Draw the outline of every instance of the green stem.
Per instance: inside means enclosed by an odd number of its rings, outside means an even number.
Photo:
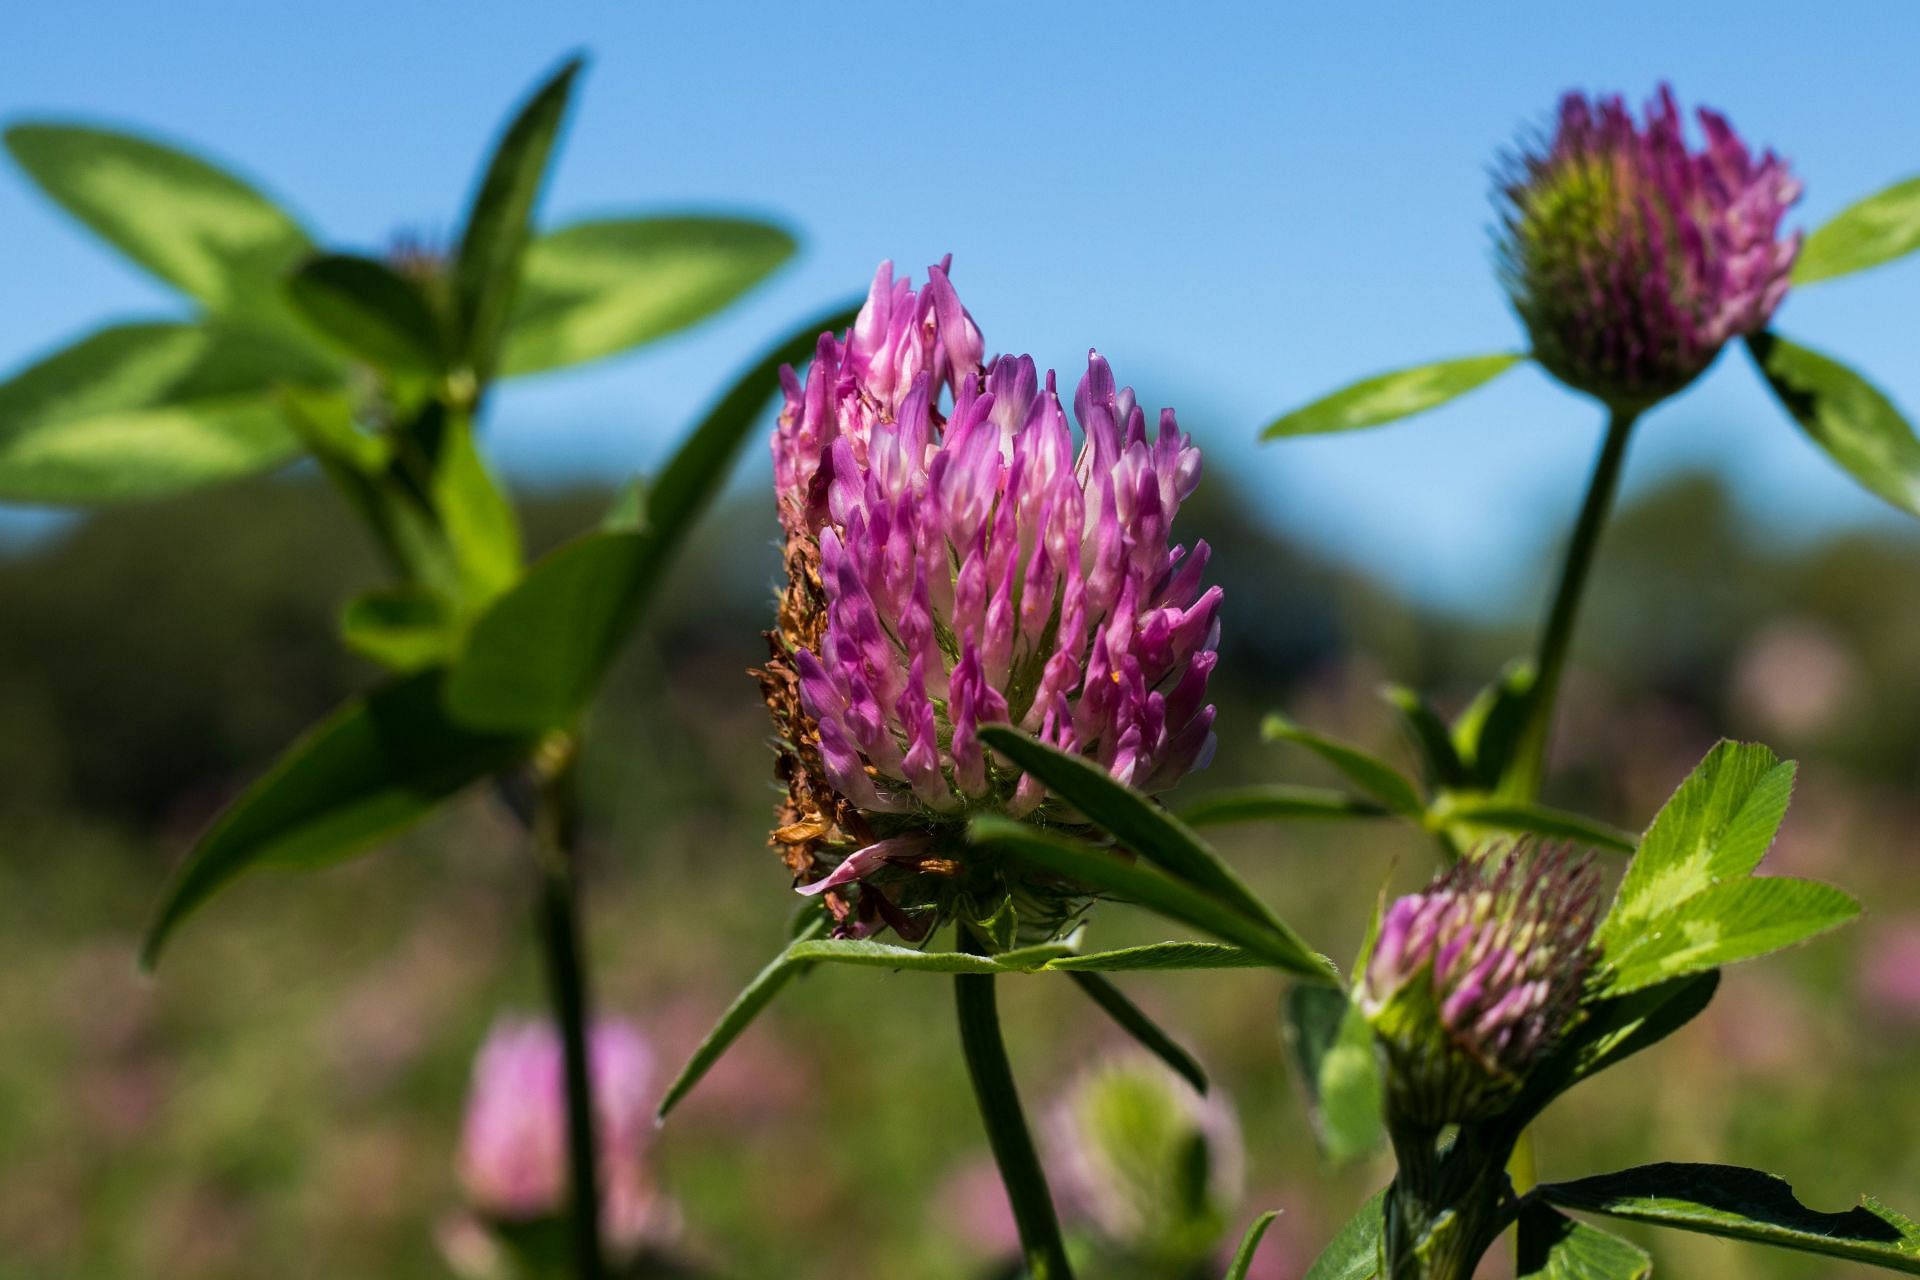
[[[605,1255],[601,1244],[595,1120],[589,1061],[589,994],[582,947],[583,921],[577,878],[577,846],[573,808],[573,742],[557,738],[544,745],[534,765],[539,785],[533,831],[541,878],[538,917],[552,1005],[563,1043],[570,1194],[570,1232],[577,1280],[602,1280]]]
[[[997,1010],[994,974],[959,974],[955,976],[955,994],[961,1042],[973,1088],[992,1151],[1010,1199],[1027,1264],[1027,1280],[1073,1280],[1049,1188],[1024,1117],[1004,1045]],[[977,953],[977,944],[962,930],[961,949]]]
[[[1544,775],[1545,760],[1556,700],[1579,608],[1597,547],[1616,493],[1628,440],[1638,412],[1614,409],[1570,543],[1536,656],[1534,685],[1528,699],[1527,715],[1510,768],[1498,791],[1505,797],[1529,801],[1538,797]]]

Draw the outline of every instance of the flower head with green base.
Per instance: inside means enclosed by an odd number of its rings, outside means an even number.
[[[1503,224],[1499,255],[1507,286],[1532,339],[1534,357],[1560,380],[1621,410],[1641,410],[1682,389],[1707,367],[1730,338],[1761,332],[1784,296],[1802,237],[1780,235],[1781,221],[1802,190],[1784,162],[1769,151],[1756,158],[1722,115],[1698,111],[1706,146],[1690,150],[1672,91],[1664,86],[1638,123],[1619,96],[1592,99],[1574,92],[1563,98],[1552,140],[1513,159],[1498,189]]]
[[[1023,937],[1055,930],[1072,915],[1064,897],[969,862],[964,823],[983,811],[1058,821],[1041,783],[986,751],[977,732],[986,723],[1013,723],[1058,748],[1094,759],[1120,781],[1154,792],[1211,757],[1213,711],[1205,692],[1214,661],[1220,588],[1202,588],[1209,548],[1170,543],[1171,522],[1199,479],[1200,455],[1168,409],[1150,434],[1145,413],[1095,352],[1073,398],[1082,438],[1077,452],[1054,381],[1025,356],[984,357],[984,343],[941,264],[918,293],[883,263],[858,320],[844,336],[824,335],[806,373],[785,375],[786,404],[772,442],[788,577],[762,683],[778,731],[788,796],[774,837],[805,893],[826,893],[845,934],[889,926],[911,938],[960,906],[982,919],[1015,902]]]

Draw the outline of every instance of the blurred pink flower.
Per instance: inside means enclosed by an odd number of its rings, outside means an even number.
[[[502,1019],[493,1027],[475,1062],[458,1164],[459,1176],[472,1207],[484,1218],[517,1222],[551,1217],[565,1212],[568,1194],[563,1048],[554,1027],[544,1020]],[[589,1055],[598,1131],[602,1227],[610,1249],[630,1253],[662,1230],[669,1213],[654,1187],[646,1161],[652,1133],[653,1050],[631,1025],[611,1019],[597,1022],[590,1034]]]
[[[1020,1242],[1017,1226],[999,1171],[990,1157],[981,1154],[952,1171],[937,1188],[933,1201],[935,1220],[942,1232],[979,1259],[996,1260],[1019,1256]]]
[[[1858,976],[1860,998],[1870,1011],[1887,1022],[1910,1027],[1920,1027],[1920,918],[1907,917],[1889,922],[1870,934],[1863,948]]]
[[[1804,738],[1819,734],[1838,720],[1859,680],[1858,666],[1843,642],[1830,628],[1808,620],[1786,620],[1769,625],[1749,642],[1739,658],[1733,678],[1733,694],[1737,707],[1771,733],[1790,738]]]

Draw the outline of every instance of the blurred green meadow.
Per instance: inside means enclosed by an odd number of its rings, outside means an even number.
[[[209,907],[150,980],[135,974],[135,947],[169,869],[209,817],[299,732],[375,674],[331,641],[340,602],[377,579],[377,561],[317,479],[295,476],[101,513],[0,561],[0,1279],[445,1277],[459,1195],[452,1163],[471,1055],[497,1013],[540,1008],[542,992],[524,907],[532,874],[516,824],[481,790],[382,851],[312,876],[255,875]],[[1757,739],[1802,762],[1799,793],[1769,867],[1841,882],[1868,903],[1866,922],[1788,956],[1735,970],[1700,1023],[1555,1108],[1539,1135],[1543,1172],[1566,1177],[1654,1159],[1709,1159],[1779,1170],[1815,1208],[1841,1208],[1868,1186],[1893,1205],[1920,1204],[1920,887],[1911,871],[1920,766],[1920,538],[1860,533],[1783,551],[1709,479],[1681,476],[1626,509],[1608,536],[1565,704],[1548,798],[1637,830],[1718,735]],[[1009,1239],[952,1031],[950,983],[928,975],[817,971],[784,995],[662,1131],[656,1164],[688,1257],[743,1280],[902,1275],[961,1280],[990,1275]],[[707,520],[594,714],[583,766],[593,973],[605,1011],[631,1017],[654,1043],[662,1087],[733,994],[778,948],[796,900],[764,834],[774,798],[765,715],[751,680],[779,566],[772,513],[756,494]],[[1271,708],[1405,759],[1377,685],[1390,673],[1453,709],[1528,636],[1427,613],[1274,537],[1252,514],[1261,499],[1214,475],[1189,510],[1225,585],[1217,762],[1179,793],[1253,780],[1328,781],[1304,752],[1258,742],[1259,716]],[[1294,1277],[1389,1166],[1324,1167],[1280,1043],[1277,977],[1255,971],[1130,976],[1125,987],[1206,1061],[1246,1128],[1249,1191],[1232,1235],[1259,1209],[1282,1208],[1261,1274]],[[1340,956],[1361,933],[1370,884],[1417,884],[1432,859],[1424,839],[1397,825],[1295,823],[1219,830],[1221,849],[1315,944]],[[1016,1071],[1039,1112],[1119,1035],[1064,979],[1039,974],[1001,984]],[[1846,1265],[1667,1234],[1645,1241],[1668,1277],[1840,1276]],[[533,497],[522,515],[536,550],[593,521],[608,495],[582,492]],[[1101,946],[1167,936],[1159,922],[1110,906],[1092,920]]]

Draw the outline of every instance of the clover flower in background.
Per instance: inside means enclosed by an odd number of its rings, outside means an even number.
[[[1413,1125],[1430,1128],[1488,1118],[1509,1105],[1530,1070],[1551,1051],[1574,1020],[1596,955],[1592,941],[1598,917],[1601,880],[1589,857],[1576,858],[1571,850],[1519,843],[1498,854],[1462,859],[1437,877],[1425,891],[1400,898],[1386,912],[1356,998],[1374,1028],[1392,1115]]]
[[[563,1047],[556,1029],[546,1020],[502,1019],[491,1030],[474,1063],[457,1169],[470,1210],[487,1226],[505,1232],[560,1220],[567,1210],[569,1193]],[[596,1109],[602,1228],[609,1252],[628,1257],[671,1234],[673,1209],[659,1194],[647,1163],[653,1131],[653,1052],[638,1030],[625,1022],[603,1018],[592,1027],[589,1040],[590,1081]]]
[[[1920,918],[1908,917],[1887,922],[1868,937],[1861,956],[1858,983],[1859,994],[1866,1007],[1883,1022],[1920,1030]]]
[[[1085,1227],[1115,1262],[1154,1276],[1187,1275],[1216,1255],[1244,1193],[1244,1151],[1239,1123],[1231,1105],[1217,1090],[1204,1097],[1187,1082],[1155,1059],[1134,1052],[1096,1065],[1078,1079],[1054,1109],[1049,1130],[1049,1166],[1067,1222]]]
[[[1710,364],[1729,339],[1762,331],[1787,291],[1801,236],[1781,236],[1781,221],[1802,190],[1784,162],[1769,151],[1756,158],[1722,115],[1699,109],[1705,147],[1690,150],[1672,89],[1663,86],[1638,123],[1621,97],[1564,96],[1552,139],[1513,158],[1499,188],[1503,226],[1499,254],[1505,283],[1532,338],[1534,358],[1562,381],[1621,410],[1641,410],[1685,387]]]
[[[1171,522],[1199,479],[1200,455],[1168,409],[1150,434],[1144,411],[1094,352],[1073,399],[1083,438],[1077,453],[1051,372],[1043,379],[1029,356],[984,357],[984,341],[940,264],[919,292],[883,263],[857,321],[844,336],[823,335],[808,369],[783,373],[786,402],[771,444],[788,577],[761,682],[781,742],[779,772],[789,790],[774,837],[804,893],[825,893],[844,934],[859,936],[885,926],[917,938],[963,901],[982,918],[1016,900],[1022,937],[1055,933],[1076,911],[1068,896],[1029,884],[1006,884],[970,864],[962,833],[968,816],[986,811],[1059,820],[1040,784],[982,748],[980,725],[1010,722],[1146,791],[1163,790],[1212,756],[1214,711],[1205,694],[1215,655],[1220,589],[1202,587],[1209,548],[1171,543]]]

